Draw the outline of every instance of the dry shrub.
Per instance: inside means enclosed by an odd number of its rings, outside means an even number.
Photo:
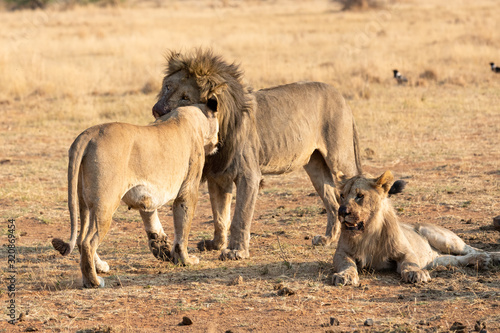
[[[427,69],[422,73],[418,76],[422,79],[426,80],[430,80],[434,81],[437,80],[437,75],[435,71],[431,69]]]
[[[339,3],[343,6],[341,10],[365,10],[373,8],[378,8],[383,7],[383,2],[378,0],[336,0],[334,1]]]

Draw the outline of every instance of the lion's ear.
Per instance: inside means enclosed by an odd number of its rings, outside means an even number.
[[[387,170],[380,177],[376,179],[376,186],[379,187],[383,188],[385,192],[388,192],[391,186],[394,179],[394,177],[391,171]]]
[[[222,84],[214,85],[213,85],[209,92],[207,97],[210,99],[211,98],[218,96],[220,96],[228,87],[227,83],[220,83]]]

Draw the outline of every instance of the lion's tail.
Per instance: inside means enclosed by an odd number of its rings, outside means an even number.
[[[355,157],[355,161],[357,170],[357,174],[360,175],[362,174],[362,168],[360,154],[360,150],[358,134],[357,128],[355,123],[353,120],[353,141]]]
[[[67,243],[58,238],[52,239],[52,246],[64,256],[69,255],[76,245],[78,221],[78,217],[77,213],[79,205],[78,186],[80,167],[81,163],[86,151],[89,142],[92,137],[87,130],[85,131],[74,141],[69,151],[68,178],[68,205],[70,214],[71,226],[71,235],[70,242]]]

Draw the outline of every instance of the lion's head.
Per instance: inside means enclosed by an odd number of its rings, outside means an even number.
[[[372,221],[382,221],[375,215],[382,211],[381,206],[389,195],[394,178],[390,171],[387,171],[378,178],[367,178],[364,176],[356,176],[352,178],[342,180],[340,186],[340,205],[338,213],[340,221],[345,228],[356,233],[360,233],[369,228]]]
[[[197,49],[190,53],[185,54],[170,52],[167,56],[167,65],[161,91],[158,95],[158,100],[152,110],[156,119],[180,106],[191,105],[201,103],[205,104],[210,99],[216,99],[218,104],[219,138],[219,148],[216,157],[208,158],[206,165],[213,172],[221,172],[228,168],[234,158],[240,140],[242,128],[242,120],[245,114],[252,116],[253,102],[249,89],[242,81],[243,74],[238,65],[226,63],[220,56],[214,55],[212,51]]]

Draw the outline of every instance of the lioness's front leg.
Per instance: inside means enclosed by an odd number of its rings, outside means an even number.
[[[199,263],[199,259],[194,256],[189,256],[187,251],[188,239],[192,220],[196,204],[198,192],[198,187],[193,185],[193,191],[184,195],[180,194],[174,201],[172,208],[173,212],[175,235],[173,247],[171,253],[172,260],[175,264],[192,265]]]
[[[157,210],[151,211],[146,211],[140,210],[140,214],[143,221],[144,225],[148,238],[148,243],[150,250],[157,259],[164,261],[171,261],[171,247],[167,239],[167,235],[165,233],[158,217]]]
[[[198,249],[201,251],[220,250],[227,247],[227,237],[230,221],[231,204],[233,185],[233,181],[227,177],[222,177],[215,180],[209,177],[207,180],[209,194],[212,208],[214,225],[214,236],[213,240],[203,240],[198,243]]]
[[[237,181],[236,202],[233,220],[231,224],[230,231],[231,234],[228,248],[223,250],[220,256],[220,260],[227,260],[225,259],[236,260],[249,258],[249,253],[250,231],[255,205],[258,193],[261,176],[260,171],[255,171],[246,176],[241,176]]]

